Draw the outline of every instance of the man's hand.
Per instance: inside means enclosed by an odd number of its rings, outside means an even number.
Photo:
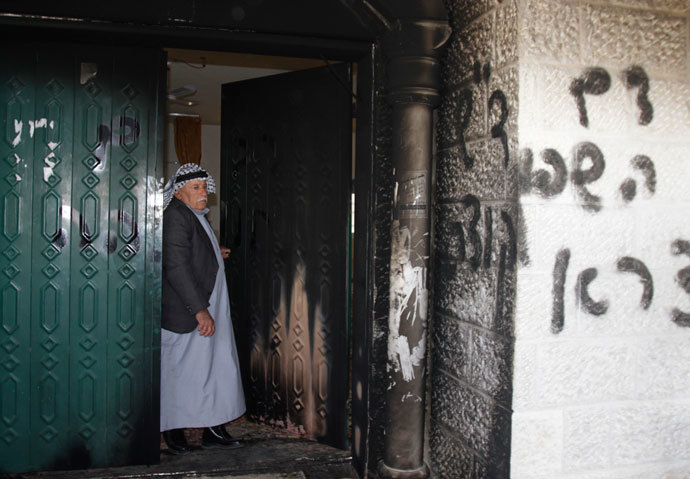
[[[201,335],[209,337],[213,335],[215,331],[215,324],[213,319],[206,308],[196,313],[195,317],[199,324],[198,329]]]
[[[231,250],[229,248],[222,246],[220,246],[221,255],[223,259],[225,259],[229,258]]]

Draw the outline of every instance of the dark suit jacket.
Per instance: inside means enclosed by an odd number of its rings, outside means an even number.
[[[178,333],[187,333],[193,331],[198,325],[194,315],[209,306],[209,301],[215,282],[218,269],[218,262],[211,242],[206,232],[194,213],[180,200],[173,198],[164,212],[163,221],[163,253],[162,312],[162,328]]]

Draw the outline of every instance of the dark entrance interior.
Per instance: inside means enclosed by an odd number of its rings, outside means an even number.
[[[352,123],[353,97],[351,64],[346,63],[171,49],[168,59],[168,92],[183,92],[184,96],[168,95],[169,117],[198,116],[202,126],[202,165],[216,175],[219,194],[212,201],[210,215],[215,217],[221,243],[232,248],[233,253],[226,265],[233,317],[242,369],[249,418],[280,431],[295,433],[342,449],[348,446],[349,353],[351,234],[351,184],[354,159],[352,153]],[[167,147],[166,177],[183,161],[177,148]],[[229,78],[268,75],[224,84]],[[168,126],[167,144],[171,143],[176,130]],[[316,64],[321,66],[284,73],[288,69],[311,67]]]

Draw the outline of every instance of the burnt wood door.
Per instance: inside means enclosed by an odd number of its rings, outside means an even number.
[[[236,329],[249,416],[254,420],[280,428],[301,432],[314,439],[342,448],[347,446],[347,400],[349,391],[348,284],[348,217],[352,155],[350,71],[347,64],[295,72],[223,85],[221,154],[223,242],[233,249],[228,271],[233,323]]]

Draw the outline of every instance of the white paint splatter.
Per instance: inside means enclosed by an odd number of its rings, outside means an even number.
[[[55,158],[55,154],[52,152],[51,151],[43,160],[45,164],[52,168],[53,167],[57,164],[57,161],[51,161],[51,159]]]
[[[53,175],[53,168],[57,165],[57,161],[51,161],[55,158],[55,154],[51,151],[43,160],[45,165],[48,165],[43,167],[44,181],[48,182],[48,181]]]
[[[15,119],[14,122],[14,128],[16,135],[12,143],[13,148],[17,146],[21,140],[21,135],[23,127],[23,122]]]
[[[405,402],[407,400],[411,399],[415,402],[421,402],[421,397],[410,392],[408,392],[402,396],[401,401],[401,402]]]
[[[49,142],[48,145],[51,151],[55,150],[55,149],[59,144],[60,143],[53,142]]]
[[[47,124],[47,120],[46,118],[42,118],[38,120],[34,122],[34,121],[29,120],[30,132],[30,138],[33,138],[35,129],[40,128],[46,128]]]
[[[55,121],[53,120],[51,120],[49,124],[49,127],[51,130],[54,129],[55,125]]]
[[[18,165],[21,161],[21,159],[18,154],[14,153],[15,161],[16,159],[15,164]]]
[[[388,358],[395,371],[402,371],[403,380],[409,382],[415,378],[414,367],[420,365],[425,355],[425,332],[416,345],[411,347],[408,337],[400,334],[400,327],[403,311],[407,310],[405,321],[409,321],[413,326],[418,316],[422,321],[426,320],[428,309],[428,291],[426,287],[427,268],[421,266],[413,267],[410,259],[411,241],[411,233],[407,227],[400,228],[399,220],[394,220],[392,227],[392,246],[390,272],[390,300],[388,346]],[[412,305],[408,304],[413,296],[415,301]]]

